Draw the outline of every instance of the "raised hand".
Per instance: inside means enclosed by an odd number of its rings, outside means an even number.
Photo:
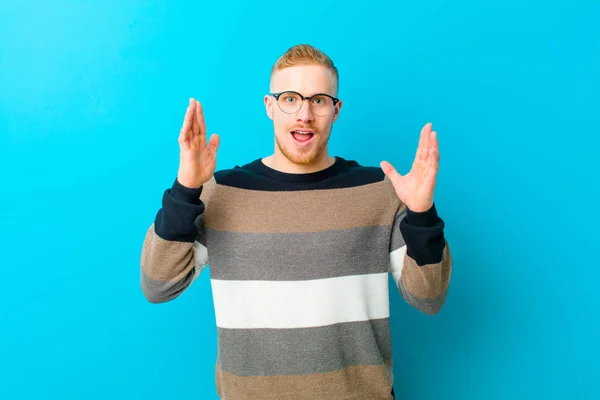
[[[400,175],[390,163],[386,161],[382,161],[380,165],[383,171],[392,183],[399,198],[411,211],[418,212],[423,212],[429,210],[433,205],[433,199],[439,162],[439,150],[437,137],[437,133],[432,130],[432,123],[427,123],[422,129],[416,156],[411,169],[406,175]]]
[[[213,176],[216,166],[216,153],[219,145],[220,139],[216,133],[212,135],[209,142],[206,141],[206,128],[201,104],[196,100],[191,98],[186,112],[178,140],[180,147],[180,163],[178,173],[178,178],[179,183],[186,187],[193,188],[198,188],[206,183]]]

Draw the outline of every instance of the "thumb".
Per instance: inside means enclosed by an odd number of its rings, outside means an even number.
[[[209,146],[211,152],[216,152],[219,146],[220,142],[220,138],[218,134],[215,134],[211,135],[208,146]]]
[[[385,175],[393,182],[397,181],[398,179],[402,177],[397,171],[390,163],[386,161],[381,161],[380,165]]]
[[[404,177],[398,173],[396,169],[387,161],[381,161],[380,165],[382,169],[385,174],[389,179],[396,192],[399,196],[400,191],[403,185],[402,180]]]

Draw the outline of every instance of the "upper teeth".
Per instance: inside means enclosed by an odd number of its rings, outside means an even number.
[[[310,134],[310,132],[300,131],[296,131],[296,133],[303,134]]]

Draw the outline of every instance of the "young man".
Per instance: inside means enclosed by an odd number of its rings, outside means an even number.
[[[338,71],[328,56],[312,46],[302,45],[291,47],[273,66],[270,89],[264,100],[268,116],[273,120],[275,139],[274,154],[228,170],[215,171],[219,136],[213,135],[207,143],[201,103],[191,98],[179,137],[180,163],[177,178],[163,196],[162,205],[146,234],[141,257],[141,287],[149,302],[158,303],[177,298],[209,264],[218,335],[216,370],[217,393],[223,399],[393,399],[392,354],[389,317],[388,274],[392,275],[402,297],[414,307],[430,315],[439,312],[447,295],[452,265],[450,251],[433,200],[439,158],[437,137],[429,123],[422,130],[415,159],[410,173],[400,176],[390,164],[382,161],[380,168],[360,166],[357,162],[328,155],[327,143],[343,102],[338,99]]]

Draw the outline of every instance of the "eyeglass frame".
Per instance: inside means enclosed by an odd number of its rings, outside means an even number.
[[[318,93],[311,96],[305,96],[295,91],[291,90],[281,91],[283,92],[272,93],[268,93],[269,95],[274,97],[281,111],[287,114],[292,114],[298,112],[302,107],[304,103],[304,100],[309,100],[309,103],[315,97],[322,96],[326,96],[332,99],[334,108],[340,100],[340,99],[332,96],[326,93]],[[297,94],[301,99],[300,107],[296,111],[292,113],[287,112],[282,109],[279,103],[279,97],[285,93],[290,93]],[[311,106],[310,110],[314,113]]]

